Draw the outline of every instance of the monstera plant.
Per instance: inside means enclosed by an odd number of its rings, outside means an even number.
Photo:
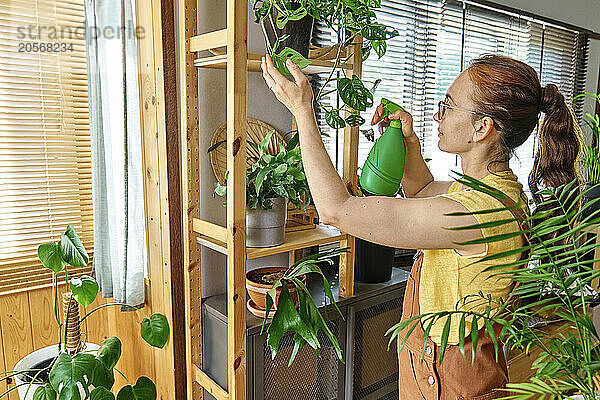
[[[366,60],[373,50],[380,59],[385,54],[387,47],[386,41],[398,35],[398,30],[378,22],[374,10],[381,6],[381,0],[251,0],[255,17],[255,22],[260,24],[266,40],[268,52],[271,56],[276,67],[283,75],[291,75],[285,64],[286,59],[291,58],[302,70],[312,63],[297,51],[288,47],[280,49],[281,43],[287,38],[287,34],[276,36],[275,43],[269,43],[265,25],[269,24],[276,33],[275,27],[282,29],[288,23],[300,20],[308,15],[324,23],[341,37],[338,43],[336,58],[328,77],[316,96],[315,101],[324,112],[327,123],[334,129],[342,128],[347,125],[356,127],[361,125],[366,121],[357,113],[373,106],[373,94],[380,80],[373,81],[371,89],[367,89],[365,84],[357,75],[347,76],[342,64],[347,62],[353,57],[354,53],[342,56],[342,49],[355,43],[358,36],[362,36],[362,61]],[[337,91],[343,103],[341,107],[335,107],[322,102],[324,95]],[[345,120],[340,114],[346,106],[351,113]],[[341,77],[332,78],[337,70],[341,73]],[[272,11],[278,12],[274,20]]]
[[[526,234],[530,243],[518,249],[510,249],[477,259],[464,268],[475,267],[479,263],[528,252],[529,257],[510,263],[503,263],[484,269],[482,273],[495,277],[512,279],[516,283],[508,298],[494,299],[482,292],[467,296],[457,303],[456,309],[442,312],[421,314],[393,326],[386,334],[391,334],[390,344],[395,337],[400,341],[401,349],[417,324],[421,324],[428,333],[435,322],[443,325],[439,363],[443,362],[452,320],[458,321],[459,349],[465,357],[465,337],[471,335],[472,345],[470,350],[475,358],[479,328],[492,339],[497,354],[502,343],[522,351],[539,350],[539,354],[532,364],[537,374],[528,382],[507,384],[506,399],[562,399],[577,393],[582,399],[595,400],[600,386],[600,349],[596,345],[600,339],[590,316],[591,310],[599,301],[598,293],[591,286],[592,281],[600,277],[600,270],[592,268],[599,259],[585,259],[585,254],[600,247],[595,236],[589,240],[586,233],[600,227],[600,211],[585,213],[600,198],[580,205],[586,190],[581,190],[577,180],[555,188],[544,189],[534,194],[536,209],[517,231],[465,242],[461,244],[491,243]],[[473,178],[460,174],[458,181],[469,188],[500,198],[505,197],[501,192]],[[551,315],[557,326],[562,326],[560,333],[552,333],[535,323],[540,315]],[[472,215],[505,211],[506,207],[492,210],[455,213],[451,215]],[[450,229],[481,229],[484,223]],[[499,225],[514,223],[514,218],[506,219],[502,217],[497,220]],[[493,327],[500,327],[498,335]],[[471,322],[471,330],[466,322]]]
[[[53,356],[44,362],[45,367],[34,368],[18,371],[8,371],[0,375],[2,380],[7,380],[13,377],[20,383],[1,394],[0,398],[5,398],[20,386],[26,387],[23,398],[31,398],[32,391],[34,400],[78,400],[82,399],[101,400],[114,400],[113,388],[115,371],[125,377],[116,367],[121,355],[121,340],[115,336],[106,339],[99,348],[94,349],[76,348],[75,352],[68,349],[67,338],[74,327],[79,333],[79,325],[87,318],[101,309],[111,306],[132,306],[121,303],[109,303],[100,305],[74,321],[69,314],[75,305],[78,316],[79,305],[86,307],[93,303],[99,292],[99,286],[95,279],[89,276],[73,277],[69,278],[69,267],[86,267],[89,262],[89,257],[73,226],[69,224],[66,231],[60,235],[60,241],[39,245],[38,254],[41,263],[53,273],[53,317],[57,324],[58,340]],[[164,347],[169,337],[169,325],[166,317],[161,314],[154,314],[148,318],[139,308],[131,307],[145,316],[141,323],[141,336],[149,345],[159,348]],[[127,384],[118,391],[117,400],[156,400],[156,387],[148,377],[140,377],[135,384]],[[68,313],[62,323],[59,318],[58,307],[58,274],[62,274],[70,291]]]

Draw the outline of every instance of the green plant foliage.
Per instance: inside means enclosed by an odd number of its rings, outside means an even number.
[[[600,226],[600,211],[583,218],[584,211],[593,206],[598,199],[586,203],[580,207],[573,205],[584,196],[575,180],[565,185],[540,191],[543,201],[517,232],[487,237],[459,243],[463,245],[495,242],[519,235],[527,235],[529,243],[518,249],[512,249],[477,259],[471,265],[490,260],[498,260],[506,256],[527,253],[529,259],[487,267],[483,272],[498,277],[511,279],[516,283],[508,299],[495,299],[481,292],[466,297],[451,311],[422,314],[396,324],[386,334],[391,336],[389,345],[398,336],[402,347],[417,325],[422,323],[427,333],[435,321],[446,321],[442,332],[440,362],[447,346],[448,331],[451,318],[459,320],[459,349],[464,358],[465,337],[471,334],[473,358],[478,340],[478,322],[483,321],[483,333],[491,338],[497,355],[502,343],[520,350],[529,351],[536,347],[540,354],[532,364],[537,376],[526,383],[509,384],[507,398],[514,399],[546,398],[561,399],[567,394],[580,392],[589,400],[596,399],[596,389],[593,379],[600,374],[600,349],[594,344],[600,339],[589,316],[590,308],[599,303],[600,297],[591,287],[591,282],[600,276],[600,270],[593,269],[593,263],[599,260],[583,257],[600,247],[595,237],[587,234]],[[548,313],[568,327],[558,338],[548,338],[548,332],[528,324],[532,318]],[[472,189],[500,198],[499,192],[475,179],[459,173],[459,182]],[[508,209],[502,208],[472,212],[457,212],[448,215],[471,215],[500,212]],[[477,229],[484,223],[451,229]],[[513,219],[500,219],[497,224],[515,223]],[[469,333],[465,318],[471,319],[471,329]],[[494,331],[493,326],[501,328],[499,334]],[[469,304],[477,304],[478,313]],[[428,334],[424,339],[423,355]]]
[[[259,206],[263,209],[272,209],[271,198],[287,198],[299,209],[305,209],[307,205],[307,200],[310,192],[303,168],[300,148],[297,139],[292,138],[286,147],[281,146],[278,155],[267,155],[267,149],[274,131],[270,131],[257,147],[259,158],[247,171],[246,182],[246,203],[248,208],[255,209]],[[215,187],[215,194],[226,197],[226,186],[216,182]]]
[[[91,392],[90,397],[91,400],[115,400],[114,396],[110,391],[103,387],[97,387]]]
[[[83,306],[86,307],[93,303],[99,291],[99,286],[95,279],[91,277],[85,275],[80,277],[75,277],[70,280],[70,284],[69,286],[74,298]]]
[[[149,378],[143,376],[139,378],[134,386],[128,385],[124,386],[119,392],[117,396],[117,400],[155,400],[157,395],[156,388],[154,384]]]
[[[328,338],[333,345],[339,359],[343,362],[342,353],[337,340],[329,328],[315,304],[306,286],[301,280],[301,276],[311,273],[319,274],[323,279],[325,295],[341,316],[341,312],[336,304],[330,284],[317,264],[324,261],[332,265],[331,258],[349,250],[345,248],[332,250],[305,257],[297,262],[289,268],[281,279],[275,282],[273,286],[268,292],[266,298],[266,310],[265,315],[269,314],[275,301],[277,289],[281,287],[281,292],[273,318],[267,329],[267,344],[271,351],[272,356],[274,359],[278,351],[281,338],[288,332],[294,332],[294,347],[288,365],[292,364],[296,356],[307,342],[320,355],[321,344],[318,339],[318,332],[322,331]],[[298,297],[298,311],[291,298],[287,286],[289,284],[294,284]],[[266,325],[267,317],[265,317],[261,329],[261,335]],[[327,308],[325,312],[327,319]]]
[[[55,273],[61,272],[67,264],[65,262],[62,257],[61,250],[59,244],[51,243],[43,244],[38,247],[38,256],[43,265]]]
[[[344,102],[345,104],[358,111],[365,111],[367,107],[371,107],[373,104],[373,94],[366,88],[361,80],[354,74],[351,79],[347,78],[340,78],[338,81],[338,90],[340,97]]]
[[[149,318],[142,319],[141,328],[141,336],[149,345],[159,348],[163,348],[168,340],[169,334],[169,326],[167,318],[161,314],[154,314]]]
[[[50,384],[49,383],[45,385],[38,387],[34,393],[33,400],[56,400],[56,393]]]
[[[273,63],[278,70],[285,76],[291,76],[291,72],[289,70],[286,65],[286,60],[290,59],[302,69],[306,68],[306,67],[312,63],[302,55],[296,51],[286,46],[281,52],[272,54]]]
[[[58,325],[59,338],[58,342],[59,355],[50,366],[49,383],[37,388],[34,393],[34,400],[82,400],[79,384],[85,393],[84,400],[114,400],[115,398],[111,391],[115,381],[114,372],[121,355],[121,340],[117,337],[112,337],[105,340],[97,351],[80,352],[72,357],[66,352],[61,333],[65,327],[58,317],[57,307],[54,307],[54,318]],[[64,233],[62,233],[60,242],[43,244],[38,247],[38,255],[43,265],[54,272],[53,304],[57,304],[58,282],[56,275],[64,270],[68,278],[68,266],[76,267],[86,265],[89,261],[87,253],[73,226],[69,225]],[[163,314],[154,314],[149,318],[145,318],[141,325],[141,336],[150,345],[161,348],[166,344],[169,336],[169,323]],[[75,300],[85,307],[90,305],[97,296],[99,289],[97,281],[89,276],[73,277],[69,282],[69,287]],[[156,400],[156,389],[152,381],[145,377],[141,377],[134,386],[128,385],[119,390],[118,399]],[[141,310],[122,303],[108,303],[95,308],[80,319],[80,323],[90,315],[108,306],[128,306],[143,314]],[[10,390],[0,395],[0,399],[7,397]],[[11,375],[22,373],[26,371],[10,371]]]
[[[324,23],[337,32],[346,32],[347,36],[339,41],[340,47],[335,59],[333,67],[326,81],[315,98],[316,103],[327,112],[326,121],[334,129],[344,128],[345,123],[336,110],[328,110],[327,106],[322,103],[323,96],[337,90],[346,106],[356,111],[365,111],[365,104],[373,104],[372,93],[370,97],[361,90],[366,85],[357,77],[345,77],[346,71],[341,64],[348,62],[353,57],[353,53],[342,57],[341,48],[355,44],[355,40],[359,35],[363,37],[362,48],[362,61],[367,60],[372,49],[380,59],[387,51],[387,41],[399,35],[398,31],[394,28],[378,22],[375,10],[381,7],[381,0],[250,0],[254,14],[254,21],[261,25],[267,44],[267,50],[272,57],[275,66],[285,76],[291,76],[285,64],[285,60],[290,53],[295,61],[302,70],[311,62],[293,50],[286,47],[282,51],[277,52],[283,40],[288,39],[288,33],[275,38],[275,43],[271,45],[268,40],[265,25],[269,24],[275,33],[277,28],[281,29],[290,22],[299,20],[308,15]],[[344,75],[342,83],[343,88],[349,85],[348,80],[354,89],[345,89],[344,95],[340,90],[339,81],[336,89],[327,92],[323,90],[330,82],[338,79],[333,77],[335,70]],[[353,119],[353,125],[359,121],[364,124],[365,120]],[[352,95],[347,90],[353,90]],[[273,17],[275,10],[277,15]]]
[[[94,369],[96,361],[93,355],[81,353],[72,358],[66,353],[61,353],[58,357],[56,364],[52,369],[49,376],[50,383],[55,392],[58,392],[58,400],[80,400],[81,398],[77,384],[80,383],[87,388],[87,383],[85,377],[88,373]]]
[[[600,115],[592,115],[589,113],[585,113],[588,119],[583,121],[590,131],[592,139],[592,145],[583,145],[583,156],[582,160],[585,166],[587,174],[587,183],[591,185],[596,185],[600,184]],[[600,94],[589,93],[585,93],[574,97],[574,101],[579,98],[585,96],[590,95],[595,97],[597,103],[600,103]]]
[[[61,234],[60,246],[62,253],[62,257],[66,263],[75,267],[79,267],[88,266],[89,258],[86,251],[73,226],[69,224],[65,232]]]

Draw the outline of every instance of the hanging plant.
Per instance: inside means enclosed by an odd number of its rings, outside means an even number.
[[[286,47],[279,51],[280,44],[289,36],[277,37],[272,45],[267,36],[266,24],[270,24],[271,29],[276,32],[275,27],[281,29],[288,23],[310,16],[324,23],[341,37],[333,68],[314,100],[325,112],[326,124],[335,129],[343,128],[347,124],[354,127],[366,123],[363,118],[350,116],[350,121],[344,119],[340,114],[344,107],[336,109],[323,104],[323,97],[333,92],[337,91],[347,110],[352,113],[365,110],[373,105],[373,95],[380,79],[375,82],[371,90],[367,90],[363,81],[356,75],[346,76],[346,70],[340,67],[354,56],[354,51],[342,58],[342,48],[355,44],[357,36],[362,36],[362,61],[367,60],[373,50],[380,59],[387,51],[387,41],[400,34],[396,29],[378,22],[374,10],[381,7],[381,0],[325,0],[321,1],[309,0],[251,0],[256,23],[260,24],[265,37],[268,52],[272,58],[275,66],[284,76],[292,76],[285,64],[286,59],[291,58],[302,70],[312,63],[296,51]],[[334,88],[325,90],[333,81],[338,81]],[[332,78],[337,70],[344,76],[338,78]],[[273,11],[277,12],[276,19],[272,15]]]

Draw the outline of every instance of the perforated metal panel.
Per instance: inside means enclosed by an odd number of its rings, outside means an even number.
[[[334,347],[324,333],[320,330],[318,337],[321,344],[321,357],[318,357],[316,351],[306,344],[299,352],[293,364],[289,368],[287,365],[294,346],[293,337],[290,333],[281,340],[279,351],[275,359],[271,359],[271,352],[265,342],[263,346],[263,388],[264,400],[296,400],[319,399],[329,400],[338,399],[340,394],[340,373],[343,366],[339,360]],[[344,348],[344,335],[340,335],[340,320],[336,319],[328,322],[329,329],[338,340],[342,349]]]
[[[385,336],[386,331],[392,326],[400,321],[402,309],[402,298],[398,296],[387,301],[378,303],[373,301],[350,309],[351,317],[354,321],[353,336],[353,362],[351,367],[352,373],[352,399],[371,399],[398,398],[398,365],[396,348],[393,343],[388,351],[389,336]]]

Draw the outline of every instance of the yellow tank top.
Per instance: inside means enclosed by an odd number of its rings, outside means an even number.
[[[506,240],[486,244],[486,249],[482,254],[462,256],[453,249],[424,250],[419,292],[420,312],[424,313],[454,310],[458,302],[468,295],[476,295],[480,290],[486,295],[491,295],[493,299],[506,298],[511,289],[512,281],[495,277],[488,279],[492,272],[482,273],[489,266],[519,261],[520,254],[466,266],[478,259],[507,250],[525,246],[523,236],[518,236]],[[455,181],[450,187],[448,193],[439,196],[459,202],[470,212],[505,207],[500,201],[487,194],[466,187]],[[508,170],[486,176],[481,181],[499,190],[516,202],[522,197],[522,210],[529,216],[529,209],[522,185],[512,171]],[[482,228],[484,237],[518,231],[520,226],[515,222],[495,227]],[[508,210],[487,214],[473,215],[481,223],[502,219],[514,218],[512,213]],[[437,321],[432,327],[429,336],[435,343],[440,344],[442,332],[446,319]],[[452,318],[450,333],[448,339],[448,344],[458,344],[459,340],[458,330],[460,319],[458,316]],[[476,311],[483,311],[485,306],[481,301],[462,307]],[[466,318],[466,334],[470,333],[472,319]],[[479,328],[483,327],[483,321],[478,321]]]

